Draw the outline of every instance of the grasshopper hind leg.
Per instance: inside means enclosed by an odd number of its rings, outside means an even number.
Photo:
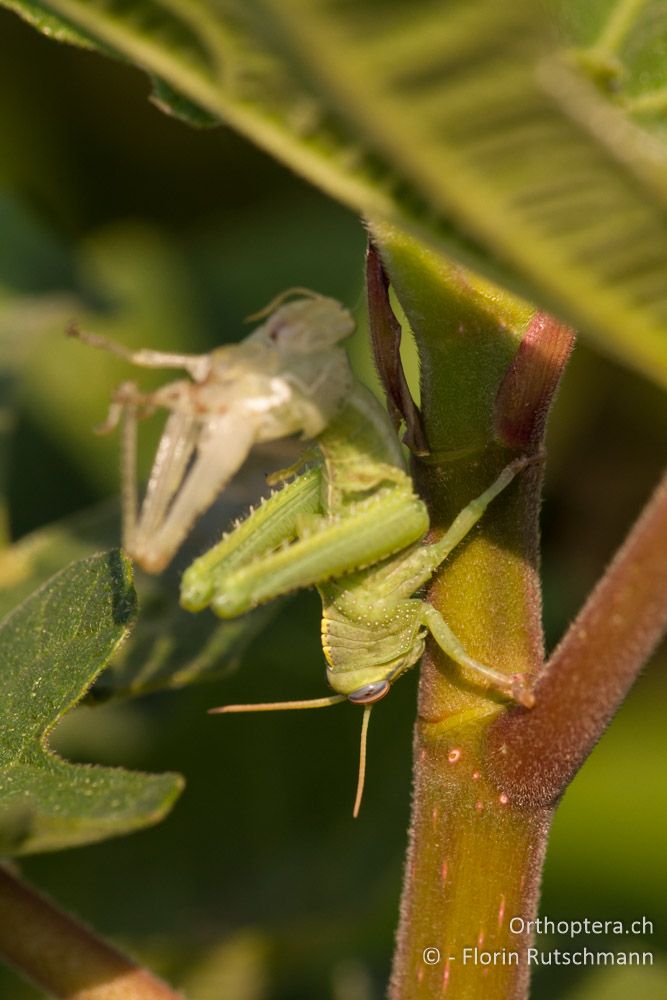
[[[122,534],[123,546],[129,551],[132,547],[136,530],[138,513],[137,452],[137,423],[138,419],[136,405],[131,402],[127,402],[124,407],[121,418],[121,484]]]
[[[429,631],[442,651],[461,667],[467,675],[485,687],[499,692],[527,708],[532,708],[535,702],[529,679],[523,674],[506,674],[476,660],[467,653],[460,641],[449,627],[438,610],[423,601],[409,601],[410,605],[417,604],[419,620]]]
[[[131,552],[137,524],[138,507],[137,460],[137,428],[140,407],[145,401],[134,382],[124,382],[118,387],[111,402],[106,420],[94,429],[98,435],[112,432],[119,425],[121,429],[121,502],[123,547]]]

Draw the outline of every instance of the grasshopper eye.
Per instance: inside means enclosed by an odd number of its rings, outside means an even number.
[[[384,681],[372,682],[365,685],[348,695],[348,700],[356,704],[372,704],[382,699],[389,692],[390,686],[389,681],[383,680]]]

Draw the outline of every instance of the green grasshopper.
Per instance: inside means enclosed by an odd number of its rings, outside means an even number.
[[[249,440],[289,435],[299,428],[313,443],[296,466],[270,478],[284,484],[187,569],[182,577],[181,605],[193,613],[209,607],[222,618],[234,618],[281,595],[315,585],[323,604],[321,635],[329,685],[335,694],[319,699],[255,705],[227,705],[212,712],[324,707],[346,700],[364,706],[359,779],[354,814],[359,812],[364,775],[366,736],[371,706],[387,694],[392,683],[421,659],[427,632],[471,680],[530,707],[534,700],[524,676],[504,673],[470,657],[436,608],[416,594],[479,520],[489,504],[532,459],[523,456],[510,463],[484,492],[465,507],[439,541],[424,543],[430,522],[425,504],[415,493],[394,427],[376,398],[352,377],[338,340],[352,332],[351,316],[335,301],[314,295],[275,308],[264,326],[236,347],[197,357],[132,354],[88,335],[87,340],[139,362],[186,366],[195,383],[174,383],[143,398],[135,389],[118,391],[109,427],[123,409],[133,424],[139,407],[165,406],[172,411],[158,453],[139,521],[126,505],[126,543],[131,554],[150,570],[164,565],[196,516],[240,463],[238,442],[227,439],[236,427],[246,455]],[[210,437],[220,450],[231,449],[234,457],[202,495],[197,479],[202,460],[211,461]],[[247,430],[248,410],[241,405],[249,391],[256,407],[264,398],[263,431]],[[264,379],[265,372],[291,387],[287,397]],[[209,431],[222,412],[225,418],[223,435]],[[127,463],[125,496],[136,492]],[[294,323],[299,323],[299,351],[294,351]],[[267,357],[278,339],[281,356]],[[178,438],[185,427],[189,435],[185,443]]]

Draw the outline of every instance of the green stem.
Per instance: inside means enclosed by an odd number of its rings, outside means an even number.
[[[514,805],[491,781],[485,735],[505,708],[482,691],[464,685],[449,662],[431,646],[422,665],[418,719],[415,733],[413,819],[391,993],[392,1000],[420,1000],[443,995],[462,1000],[505,1000],[527,996],[529,969],[524,958],[529,937],[513,932],[512,918],[533,919],[537,914],[539,881],[552,810],[550,806],[526,810]],[[430,598],[476,659],[522,672],[536,672],[542,660],[538,586],[534,550],[540,470],[530,469],[496,501],[481,524],[479,533],[466,545],[431,589]],[[489,449],[482,459],[460,461],[455,468],[421,469],[420,489],[429,496],[433,511],[447,524],[455,512],[504,461],[501,449]],[[500,954],[498,964],[484,965],[474,949]],[[438,948],[439,962],[428,964],[428,947]]]
[[[526,996],[530,971],[525,961],[525,949],[530,942],[526,933],[513,933],[513,918],[531,919],[537,915],[539,881],[551,815],[548,809],[524,812],[509,805],[486,778],[479,727],[473,723],[452,728],[448,739],[431,739],[422,722],[417,727],[415,750],[419,766],[415,768],[414,813],[399,940],[390,996],[399,1000],[452,996],[458,1000],[475,1000]],[[483,965],[482,952],[501,954],[499,964]],[[432,957],[427,948],[437,948]]]
[[[414,753],[414,792],[410,842],[390,994],[391,1000],[422,1000],[450,995],[458,1000],[517,1000],[527,996],[529,973],[525,950],[530,942],[523,929],[537,914],[539,882],[552,810],[551,802],[525,810],[494,784],[486,741],[487,731],[510,706],[479,687],[465,682],[450,660],[431,643],[422,664]],[[428,504],[433,535],[440,536],[470,499],[482,493],[516,453],[540,456],[547,411],[572,345],[571,331],[419,247],[397,231],[373,228],[395,292],[412,325],[420,355],[422,414],[430,454],[414,461],[415,484]],[[429,597],[473,657],[507,673],[537,674],[543,662],[538,554],[538,517],[542,469],[536,461],[496,498],[473,533],[455,550],[431,585]],[[377,308],[382,282],[369,283],[371,312]],[[496,961],[486,964],[479,953],[497,953]]]
[[[8,866],[0,865],[0,954],[5,961],[53,997],[65,1000],[183,1000],[182,996],[95,935],[92,931],[61,910],[16,875]]]

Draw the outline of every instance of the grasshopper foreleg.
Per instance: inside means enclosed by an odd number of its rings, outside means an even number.
[[[182,353],[164,352],[151,349],[143,349],[133,350],[105,336],[80,330],[76,323],[71,323],[67,331],[68,335],[81,341],[97,349],[103,350],[113,354],[137,366],[158,369],[179,369],[187,371],[196,382],[203,381],[209,373],[211,366],[210,355],[198,355]]]

